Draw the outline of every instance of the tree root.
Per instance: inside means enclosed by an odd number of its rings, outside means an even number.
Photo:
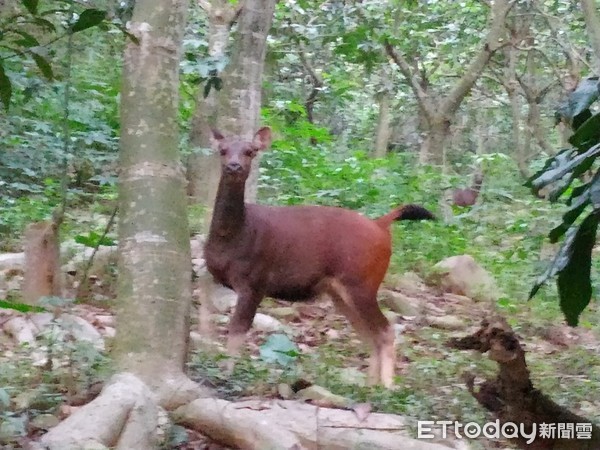
[[[389,450],[446,450],[450,447],[408,437],[406,421],[400,416],[372,413],[361,421],[353,411],[323,408],[299,402],[271,400],[267,401],[253,400],[234,403],[214,398],[196,399],[189,404],[178,408],[174,413],[174,421],[194,429],[225,445],[246,450],[292,449],[297,450],[303,449],[312,450],[323,448],[330,450],[343,450],[351,448],[357,448]]]
[[[156,434],[158,415],[158,406],[154,396],[143,382],[133,375],[128,373],[124,373],[114,376],[98,397],[80,409],[51,430],[41,438],[42,447],[49,450],[79,450],[83,448],[92,448],[113,447],[118,450],[149,449],[156,448],[157,444]]]
[[[199,393],[206,395],[207,390],[188,380],[183,373],[179,376],[162,377],[163,388],[151,391],[156,385],[156,379],[151,389],[141,379],[129,373],[121,373],[113,377],[96,399],[81,408],[47,433],[34,448],[49,450],[113,449],[120,450],[146,450],[158,447],[157,429],[160,406],[180,405],[187,394],[187,402],[171,414],[176,422],[194,429],[216,441],[231,447],[247,450],[293,449],[298,450],[365,448],[377,450],[446,450],[454,448],[424,440],[417,440],[408,436],[408,426],[402,416],[374,413],[364,416],[353,411],[324,408],[296,401],[258,400],[231,402],[214,398],[198,398]]]
[[[504,318],[500,317],[483,321],[479,330],[472,335],[461,338],[452,339],[446,344],[450,347],[462,350],[475,350],[481,353],[488,353],[488,357],[499,364],[499,372],[496,380],[486,380],[477,391],[474,386],[474,375],[468,375],[467,386],[470,392],[481,405],[496,415],[502,424],[510,422],[524,425],[529,434],[535,425],[537,429],[537,436],[534,442],[528,444],[521,438],[513,440],[519,447],[531,450],[596,450],[600,449],[600,429],[596,426],[592,426],[591,439],[559,439],[558,432],[555,427],[554,437],[540,438],[540,424],[570,424],[576,430],[575,424],[591,424],[590,420],[570,412],[533,387],[525,359],[525,353],[517,337]]]

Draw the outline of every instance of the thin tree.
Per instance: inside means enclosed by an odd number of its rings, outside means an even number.
[[[385,46],[387,54],[398,67],[414,94],[418,104],[426,134],[420,153],[420,162],[429,162],[442,165],[445,161],[444,145],[450,134],[450,127],[462,102],[481,75],[493,54],[504,45],[503,40],[506,34],[505,23],[507,15],[514,4],[514,0],[499,0],[490,3],[490,13],[488,30],[478,53],[474,56],[462,75],[446,95],[434,93],[428,79],[424,78],[424,73],[418,74],[406,55],[396,49],[390,41],[386,39]]]

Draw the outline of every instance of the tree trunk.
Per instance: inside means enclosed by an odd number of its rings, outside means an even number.
[[[600,16],[598,13],[598,5],[596,0],[580,0],[580,2],[584,17],[590,43],[595,54],[594,63],[595,74],[600,76]]]
[[[22,290],[23,302],[32,305],[38,305],[38,300],[45,296],[61,296],[60,269],[60,253],[58,235],[58,225],[53,221],[30,223],[25,232],[24,252],[25,256],[24,267],[24,276]]]
[[[386,156],[391,135],[391,128],[390,124],[391,120],[390,107],[390,99],[391,93],[386,91],[379,95],[379,113],[376,134],[375,145],[373,155],[376,158],[382,158]]]
[[[218,129],[228,134],[233,134],[250,141],[258,128],[260,118],[261,98],[262,91],[261,86],[266,50],[266,40],[271,26],[276,0],[247,0],[239,18],[237,35],[229,64],[225,70],[223,77],[223,90],[224,94],[219,96],[218,119]],[[250,203],[254,202],[257,196],[259,155],[253,162],[253,168],[246,184],[246,201]]]
[[[387,53],[398,67],[411,87],[427,122],[427,128],[430,134],[426,138],[421,147],[420,154],[420,161],[441,164],[445,161],[444,147],[445,141],[449,134],[449,128],[461,104],[487,65],[493,53],[504,45],[505,25],[506,16],[515,3],[508,0],[498,0],[491,3],[488,31],[480,50],[473,58],[462,75],[446,95],[432,95],[428,80],[418,77],[406,56],[396,51],[392,45],[386,41],[385,48]]]
[[[191,144],[200,151],[190,155],[187,162],[188,195],[196,202],[209,206],[213,204],[220,173],[219,160],[218,156],[211,152],[210,127],[217,119],[217,111],[219,91],[211,89],[208,96],[204,98],[204,90],[200,89],[196,98],[196,109],[193,117],[189,136]],[[214,0],[202,4],[208,16],[209,28],[208,35],[209,39],[208,52],[213,59],[220,59],[224,57],[229,41],[231,25],[239,11],[239,5],[235,6],[226,0]],[[211,214],[207,214],[204,227],[207,231]]]
[[[428,163],[436,165],[444,165],[446,160],[445,149],[445,144],[450,135],[450,120],[443,118],[445,117],[436,116],[433,121],[427,121],[427,134],[421,146],[419,160],[423,164]]]
[[[129,42],[125,50],[121,105],[121,143],[119,189],[119,273],[117,310],[117,332],[114,343],[114,355],[118,368],[135,373],[150,386],[155,388],[183,373],[187,352],[189,310],[191,305],[191,283],[190,246],[186,207],[184,170],[179,159],[177,118],[180,52],[188,0],[171,0],[165,3],[157,0],[137,0],[129,30],[139,39],[139,45]]]

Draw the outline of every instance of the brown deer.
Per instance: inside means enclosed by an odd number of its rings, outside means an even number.
[[[473,177],[473,182],[471,187],[462,189],[455,189],[453,192],[453,204],[462,207],[473,206],[476,202],[480,192],[483,180],[483,173],[478,170]]]
[[[401,206],[374,221],[356,212],[338,207],[314,206],[294,206],[278,207],[244,203],[245,184],[255,155],[271,143],[271,130],[265,126],[256,133],[252,142],[246,142],[237,137],[225,138],[218,130],[212,132],[221,156],[221,176],[213,216],[205,249],[205,258],[208,270],[218,282],[233,289],[239,297],[229,325],[227,347],[230,355],[237,355],[254,318],[259,304],[265,296],[291,301],[305,301],[325,293],[329,295],[340,312],[345,315],[359,334],[371,347],[369,379],[372,383],[381,383],[387,387],[392,386],[395,367],[394,330],[379,308],[377,301],[377,292],[387,270],[391,253],[390,225],[395,220],[433,219],[433,215],[426,209],[416,205]]]

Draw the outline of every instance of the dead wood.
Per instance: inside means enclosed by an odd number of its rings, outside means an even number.
[[[24,276],[22,292],[24,302],[31,305],[36,305],[40,297],[47,296],[57,296],[61,294],[59,249],[58,238],[58,224],[54,221],[45,221],[30,224],[25,232],[24,255],[25,255]]]
[[[481,384],[477,391],[474,386],[474,375],[467,375],[467,387],[478,402],[497,417],[502,424],[510,422],[518,425],[523,424],[529,434],[535,425],[537,426],[537,436],[534,442],[528,445],[522,438],[514,440],[519,447],[536,450],[587,450],[596,450],[600,448],[600,429],[594,425],[592,429],[592,438],[588,440],[578,439],[559,439],[557,431],[554,438],[540,438],[540,424],[591,424],[590,420],[575,414],[557,404],[533,386],[527,366],[524,351],[516,335],[504,318],[499,317],[489,320],[484,320],[479,330],[472,335],[461,338],[453,338],[447,342],[450,347],[461,350],[475,350],[481,353],[488,353],[488,357],[499,364],[498,376],[493,380],[487,380]]]

